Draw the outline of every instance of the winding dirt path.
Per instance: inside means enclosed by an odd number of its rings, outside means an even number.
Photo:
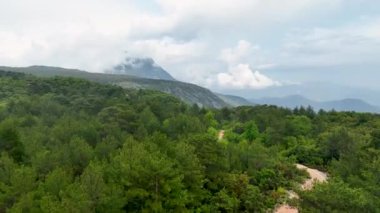
[[[288,205],[288,204],[284,204],[282,205],[275,210],[275,213],[297,213],[300,211],[296,208]]]
[[[220,130],[218,134],[218,140],[222,140],[223,139],[225,134],[225,130]]]
[[[312,169],[301,164],[296,164],[296,167],[301,170],[306,170],[310,177],[310,178],[305,181],[301,186],[302,190],[310,190],[314,187],[315,183],[322,183],[327,181],[327,174],[316,169]]]
[[[310,177],[301,185],[301,189],[304,190],[310,190],[314,187],[315,183],[322,183],[327,181],[327,174],[318,170],[307,167],[301,164],[296,164],[297,169],[304,170],[308,173]],[[290,206],[287,204],[282,204],[276,208],[274,212],[277,213],[297,213],[300,211],[295,207]],[[296,198],[294,199],[299,199],[299,195],[292,191],[288,191],[288,197],[291,199]]]
[[[301,189],[304,190],[310,190],[314,187],[315,183],[321,183],[326,182],[328,178],[327,174],[316,169],[313,169],[305,166],[301,164],[296,164],[297,169],[304,170],[309,174],[309,178],[301,185]],[[295,207],[289,206],[289,205],[285,203],[277,207],[274,211],[274,213],[299,213],[299,210]],[[293,199],[299,199],[299,195],[293,191],[288,191],[288,198]],[[225,134],[225,130],[220,130],[218,134],[218,140],[222,140],[223,139]]]

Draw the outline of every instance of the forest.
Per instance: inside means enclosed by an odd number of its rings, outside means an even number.
[[[42,78],[26,74],[0,71],[0,212],[269,212],[287,199],[286,191],[291,189],[299,193],[301,199],[287,201],[304,212],[380,212],[380,116],[376,114],[351,112],[321,111],[316,112],[311,108],[289,109],[263,105],[216,109],[203,108],[196,105],[187,105],[174,97],[157,91],[130,89],[73,78],[58,77]],[[297,186],[307,177],[306,173],[296,168],[296,162],[328,172],[330,181],[315,185],[314,190],[302,191]],[[221,130],[226,131],[223,138],[217,139]]]

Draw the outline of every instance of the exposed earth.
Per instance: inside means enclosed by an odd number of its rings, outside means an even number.
[[[311,190],[314,186],[315,183],[322,183],[327,181],[327,174],[318,170],[307,167],[301,164],[296,164],[296,167],[301,170],[305,170],[309,174],[309,178],[301,185],[301,189],[304,190]],[[290,206],[286,203],[281,205],[273,212],[278,213],[297,213],[300,211],[295,207]],[[288,191],[288,197],[291,199],[296,198],[294,199],[299,199],[299,195],[292,191]]]

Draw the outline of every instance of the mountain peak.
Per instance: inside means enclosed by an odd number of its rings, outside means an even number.
[[[167,80],[175,80],[168,72],[158,65],[155,62],[152,58],[142,58],[126,57],[123,62],[117,65],[111,70],[107,71],[108,73],[115,74],[120,74],[136,76],[142,78],[154,79]]]

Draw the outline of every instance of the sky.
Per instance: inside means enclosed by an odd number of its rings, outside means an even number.
[[[81,69],[93,72],[101,72],[112,67],[127,57],[151,57],[178,80],[194,83],[219,91],[254,91],[274,87],[311,82],[327,82],[336,84],[375,89],[380,89],[380,72],[378,68],[380,64],[380,1],[376,0],[195,0],[54,0],[0,0],[0,65],[11,66],[47,65]]]

